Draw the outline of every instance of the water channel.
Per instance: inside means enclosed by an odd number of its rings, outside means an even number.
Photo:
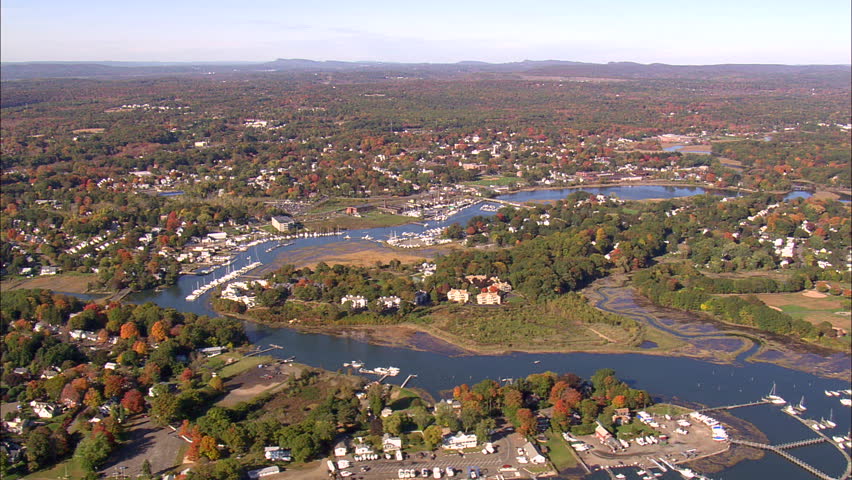
[[[830,435],[846,435],[852,421],[849,408],[841,405],[836,397],[825,397],[824,390],[850,389],[850,382],[826,378],[768,363],[747,361],[756,347],[738,356],[733,363],[723,364],[689,358],[634,354],[537,354],[513,353],[499,356],[461,355],[460,351],[424,335],[415,337],[418,350],[373,345],[353,338],[300,332],[246,322],[245,329],[252,343],[259,345],[277,344],[285,348],[271,352],[283,358],[294,356],[298,362],[331,370],[340,370],[344,362],[363,361],[368,367],[397,366],[402,373],[390,381],[399,384],[410,374],[418,375],[410,384],[438,397],[460,383],[472,384],[486,378],[497,380],[522,377],[544,371],[571,372],[588,379],[597,369],[609,367],[631,385],[651,392],[657,400],[677,400],[715,406],[754,401],[767,394],[774,382],[780,395],[795,403],[804,395],[809,418],[828,417],[831,411],[838,426]],[[286,262],[295,250],[337,248],[345,242],[373,249],[377,246],[361,237],[368,235],[376,240],[405,232],[419,233],[428,228],[446,226],[454,222],[464,223],[473,216],[493,214],[481,210],[481,204],[466,209],[443,222],[350,231],[348,240],[340,236],[297,239],[290,245],[265,252],[275,242],[267,242],[242,253],[232,267],[239,268],[255,260],[265,264]],[[209,292],[192,303],[184,299],[196,286],[225,273],[221,270],[204,276],[182,276],[174,286],[158,292],[143,292],[129,296],[126,300],[137,303],[151,301],[163,307],[215,316],[209,305]],[[772,444],[815,437],[814,433],[776,408],[763,405],[733,411],[737,416],[753,423],[766,434]],[[759,478],[810,479],[812,475],[771,453],[767,453],[762,460],[748,460],[714,474],[713,478],[749,480]],[[706,193],[699,188],[648,186],[585,188],[584,190],[627,199],[668,198]],[[844,471],[845,461],[838,451],[827,443],[791,451],[794,455],[836,477]],[[562,198],[577,190],[565,189],[515,193],[499,198],[518,202]],[[658,317],[656,325],[681,335],[685,334]],[[641,306],[632,305],[632,311],[642,316]],[[841,355],[841,362],[849,363],[849,355]],[[591,478],[609,478],[599,472]],[[679,478],[670,472],[662,478]]]

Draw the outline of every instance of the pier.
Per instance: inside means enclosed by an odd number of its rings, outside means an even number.
[[[415,374],[410,374],[406,379],[400,386],[400,388],[405,388],[405,387],[412,378],[416,378],[418,376]]]
[[[257,355],[271,351],[277,349],[283,349],[283,347],[274,344],[270,344],[269,348],[263,349],[259,349],[249,353],[244,356],[248,357]]]
[[[780,448],[779,447],[760,443],[734,439],[730,439],[730,443],[742,445],[771,451],[783,457],[807,471],[822,480],[839,480],[832,477],[792,455]],[[840,479],[844,479],[848,478],[848,470],[847,473],[840,477]],[[797,444],[801,442],[793,442]]]
[[[771,403],[764,400],[759,401],[746,403],[706,408],[695,410],[700,413],[718,410],[730,410],[734,409]]]

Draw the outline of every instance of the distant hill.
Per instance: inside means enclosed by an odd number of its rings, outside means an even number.
[[[384,71],[389,75],[428,75],[435,78],[444,75],[473,74],[479,73],[488,74],[519,75],[526,77],[597,77],[631,79],[654,78],[686,78],[739,77],[833,75],[845,79],[852,70],[849,65],[771,65],[733,64],[694,66],[616,62],[601,64],[553,60],[494,63],[467,61],[449,64],[431,63],[418,63],[323,61],[304,59],[277,59],[266,63],[228,62],[193,63],[145,62],[55,62],[3,63],[0,67],[0,80],[6,81],[41,78],[106,78],[152,76],[278,72],[304,73],[309,72],[367,72],[370,78],[381,78]]]

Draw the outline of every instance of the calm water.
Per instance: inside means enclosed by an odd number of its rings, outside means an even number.
[[[590,187],[527,191],[499,196],[498,199],[516,202],[535,201],[552,201],[562,199],[573,193],[581,190],[589,193],[610,196],[614,196],[623,200],[638,200],[685,197],[708,193],[717,195],[730,196],[735,194],[731,192],[712,191],[699,187],[684,187],[649,185],[636,185],[634,186]]]
[[[831,408],[838,427],[835,434],[845,435],[850,425],[850,409],[841,405],[837,398],[827,398],[822,391],[851,388],[848,382],[827,379],[769,364],[747,363],[720,365],[698,360],[635,354],[532,354],[516,353],[499,356],[456,356],[451,349],[443,349],[438,353],[372,345],[356,340],[328,335],[300,333],[288,329],[245,323],[246,331],[252,343],[259,345],[277,344],[285,348],[272,352],[283,359],[294,355],[298,362],[331,370],[341,370],[345,361],[362,360],[368,367],[395,366],[401,369],[400,376],[389,379],[398,385],[410,374],[418,375],[408,385],[424,389],[436,398],[460,383],[472,384],[487,378],[495,379],[516,378],[543,371],[573,372],[587,379],[599,368],[614,368],[619,376],[633,386],[647,390],[661,400],[683,400],[712,406],[753,401],[767,394],[775,381],[779,395],[796,402],[804,394],[810,418],[828,417]],[[428,226],[411,224],[400,227],[350,231],[351,241],[338,236],[294,240],[294,245],[264,252],[273,242],[268,242],[241,254],[234,264],[236,268],[258,259],[265,263],[287,260],[288,252],[305,247],[328,248],[340,242],[357,241],[366,233],[376,239],[383,239],[393,233],[413,232],[457,222],[463,224],[474,215],[491,215],[474,205],[442,223],[429,222]],[[158,292],[144,292],[128,297],[131,302],[153,301],[159,305],[202,314],[216,315],[209,307],[209,293],[195,302],[186,302],[184,298],[197,284],[224,274],[222,270],[204,276],[183,276],[174,287]],[[760,406],[733,411],[740,416],[754,423],[766,433],[772,443],[809,438],[815,435],[775,407]],[[747,480],[758,478],[810,479],[810,475],[773,454],[767,454],[763,460],[744,462],[712,477]],[[613,194],[625,199],[668,198],[706,193],[699,188],[633,186],[587,189],[593,193]],[[838,476],[845,466],[843,458],[833,447],[824,444],[792,452],[831,475]],[[564,198],[575,189],[525,192],[499,197],[513,201],[521,201]],[[607,478],[598,474],[593,478]]]

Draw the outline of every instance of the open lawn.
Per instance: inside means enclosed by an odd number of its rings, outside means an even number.
[[[832,326],[844,329],[848,331],[852,330],[852,318],[849,313],[849,309],[843,307],[848,304],[844,298],[829,295],[821,298],[806,295],[809,291],[803,292],[767,294],[757,294],[758,298],[769,306],[780,310],[794,318],[802,319],[816,325],[827,320]]]
[[[54,467],[27,475],[19,478],[26,480],[54,480],[58,479],[77,480],[84,478],[85,472],[72,457],[68,459],[55,465]]]
[[[77,293],[87,293],[89,282],[94,282],[98,277],[94,274],[67,273],[64,274],[40,276],[32,278],[13,279],[3,282],[0,286],[0,290],[4,291],[16,289],[49,289],[56,292]]]
[[[548,440],[545,444],[548,448],[548,456],[555,468],[560,471],[577,466],[577,460],[572,449],[557,432],[550,429],[545,434]]]
[[[407,216],[384,213],[375,210],[358,217],[342,214],[333,214],[327,218],[316,220],[306,220],[304,223],[305,227],[317,231],[328,231],[336,228],[349,230],[398,226],[411,223],[413,219]]]
[[[497,176],[487,176],[475,181],[463,182],[468,185],[485,186],[513,186],[520,183],[524,183],[523,179],[517,177]]]
[[[671,404],[663,403],[659,403],[645,408],[645,411],[651,414],[662,415],[666,415],[675,416],[685,414],[691,412],[692,410],[687,408]]]

